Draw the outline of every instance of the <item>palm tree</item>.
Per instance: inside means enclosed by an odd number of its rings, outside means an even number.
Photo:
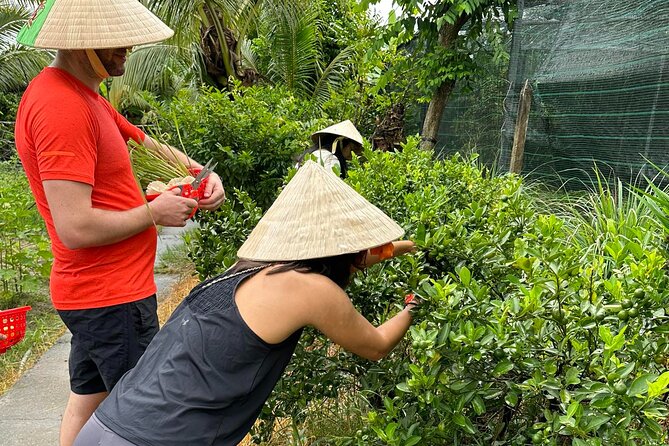
[[[185,86],[206,83],[219,88],[225,88],[230,78],[255,78],[253,67],[243,63],[246,59],[253,61],[253,57],[244,57],[244,52],[249,46],[245,39],[246,33],[253,29],[253,20],[261,0],[147,0],[147,6],[176,32],[168,42],[135,48],[126,64],[126,74],[112,81],[109,98],[115,107],[138,106],[142,108],[146,105],[141,92],[148,91],[164,97]]]
[[[181,49],[189,49],[191,56],[197,56],[199,64],[205,69],[201,71],[210,83],[220,87],[226,87],[229,77],[243,78],[245,74],[244,57],[242,51],[245,47],[244,43],[255,28],[256,18],[263,2],[262,0],[150,0],[149,5],[157,15],[176,31],[171,43]]]
[[[29,48],[16,43],[16,36],[20,28],[30,16],[37,5],[35,1],[25,0],[0,0],[0,91],[7,92],[17,92],[23,90],[32,78],[52,60],[53,55],[46,51]]]
[[[321,0],[296,1],[284,0],[277,0],[267,4],[260,19],[269,45],[270,59],[267,68],[267,76],[273,83],[284,85],[296,95],[308,99],[312,99],[318,107],[328,99],[331,89],[340,86],[347,74],[348,62],[356,52],[355,48],[350,46],[342,50],[328,65],[324,66],[318,35],[318,29],[320,25]]]
[[[133,52],[126,65],[126,74],[112,83],[110,99],[117,107],[122,101],[141,102],[135,92],[148,89],[154,92],[163,93],[189,83],[204,82],[225,89],[230,78],[235,78],[249,86],[261,78],[286,86],[298,96],[313,99],[318,106],[328,99],[331,88],[335,88],[344,80],[348,62],[355,52],[353,48],[346,48],[326,66],[321,59],[317,29],[321,0],[149,0],[148,5],[162,20],[175,30],[175,36],[165,44],[140,47]],[[251,38],[262,33],[270,43],[269,64],[259,70],[256,59],[252,51]]]

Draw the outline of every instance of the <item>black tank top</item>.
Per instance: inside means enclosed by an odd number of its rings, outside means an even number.
[[[136,366],[123,376],[95,413],[99,420],[119,435],[140,446],[237,445],[252,426],[275,385],[290,360],[302,331],[298,330],[280,344],[268,344],[256,335],[242,319],[234,300],[234,294],[239,283],[257,273],[260,267],[225,276],[227,273],[204,282],[193,289],[153,340]]]

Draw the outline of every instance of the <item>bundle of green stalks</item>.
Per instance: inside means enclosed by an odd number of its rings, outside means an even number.
[[[174,156],[169,158],[147,147],[132,140],[129,141],[128,148],[134,173],[143,191],[151,181],[161,181],[166,183],[173,178],[181,178],[190,175],[189,167],[181,162]]]

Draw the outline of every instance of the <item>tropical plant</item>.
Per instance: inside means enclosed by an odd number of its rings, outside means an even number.
[[[375,364],[346,353],[315,331],[307,329],[282,379],[261,414],[262,422],[255,426],[256,441],[270,439],[277,419],[292,418],[294,438],[305,439],[301,424],[311,412],[333,400],[343,401],[357,393],[367,401],[360,409],[365,425],[319,435],[326,444],[367,445],[424,445],[447,444],[488,445],[658,445],[668,440],[663,424],[669,413],[664,397],[669,391],[667,332],[669,328],[669,279],[665,271],[668,257],[661,228],[639,197],[633,197],[625,188],[604,186],[582,199],[576,209],[559,208],[560,215],[538,210],[519,177],[512,176],[494,177],[474,159],[458,157],[436,161],[432,152],[418,150],[419,139],[411,137],[399,153],[365,152],[366,163],[353,162],[347,180],[351,186],[402,224],[420,250],[412,256],[394,259],[369,269],[364,277],[355,277],[347,291],[360,311],[377,325],[396,312],[403,295],[412,290],[424,300],[406,340],[387,358]],[[262,212],[248,197],[239,197],[245,203],[208,232],[201,258],[211,249],[225,254],[199,271],[209,275],[233,261],[237,246],[226,246],[227,239],[238,246]]]
[[[0,162],[0,209],[2,209],[2,219],[0,219],[0,297],[4,297],[9,300],[12,296],[34,291],[45,282],[49,275],[51,264],[51,251],[44,224],[36,209],[33,197],[28,192],[28,183],[18,161],[14,160]]]
[[[22,91],[33,77],[51,61],[52,55],[46,51],[29,48],[16,43],[16,36],[23,25],[30,17],[33,11],[37,6],[37,2],[29,0],[12,1],[4,0],[0,3],[0,92],[13,92]]]
[[[330,60],[323,57],[322,36],[319,28],[322,11],[335,12],[321,7],[320,0],[305,0],[298,2],[283,0],[254,1],[250,0],[202,1],[193,2],[153,0],[148,4],[175,32],[175,36],[164,44],[139,47],[131,54],[126,65],[126,74],[114,80],[111,87],[110,98],[115,106],[132,105],[145,109],[148,104],[137,92],[147,90],[157,94],[171,94],[180,87],[204,82],[219,88],[228,88],[230,79],[240,80],[245,87],[254,84],[261,78],[285,87],[299,97],[313,99],[317,106],[327,100],[332,90],[337,89],[350,74],[349,62],[356,53],[353,46],[341,48]],[[254,52],[259,41],[265,56],[261,66]],[[329,36],[327,48],[330,53],[337,47]]]
[[[201,160],[215,159],[218,163],[217,171],[227,189],[241,188],[265,210],[273,200],[288,169],[293,165],[298,154],[308,147],[310,133],[325,126],[329,121],[316,115],[309,103],[293,96],[284,88],[269,86],[243,87],[236,81],[229,91],[219,91],[213,88],[204,88],[198,92],[183,90],[169,103],[155,105],[156,119],[148,124],[158,125],[161,133],[176,139],[171,144],[183,148],[193,158]]]
[[[265,52],[269,55],[264,72],[268,79],[275,84],[284,86],[297,96],[313,100],[317,106],[321,106],[329,97],[331,90],[340,88],[345,80],[350,77],[349,61],[356,55],[357,46],[353,44],[342,49],[333,56],[332,60],[325,59],[319,30],[329,24],[322,22],[324,9],[322,0],[303,0],[298,2],[286,0],[276,0],[272,2],[267,2],[260,17],[259,33],[266,44]]]

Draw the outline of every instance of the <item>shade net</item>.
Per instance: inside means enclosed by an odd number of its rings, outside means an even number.
[[[607,181],[620,180],[634,183],[644,176],[652,178],[658,173],[649,163],[666,169],[669,162],[669,0],[555,0],[549,1],[519,0],[519,19],[515,22],[509,73],[511,86],[505,102],[500,161],[502,168],[509,166],[520,93],[525,80],[529,80],[533,90],[533,96],[525,147],[523,173],[574,187],[593,184],[596,180],[595,166]]]

